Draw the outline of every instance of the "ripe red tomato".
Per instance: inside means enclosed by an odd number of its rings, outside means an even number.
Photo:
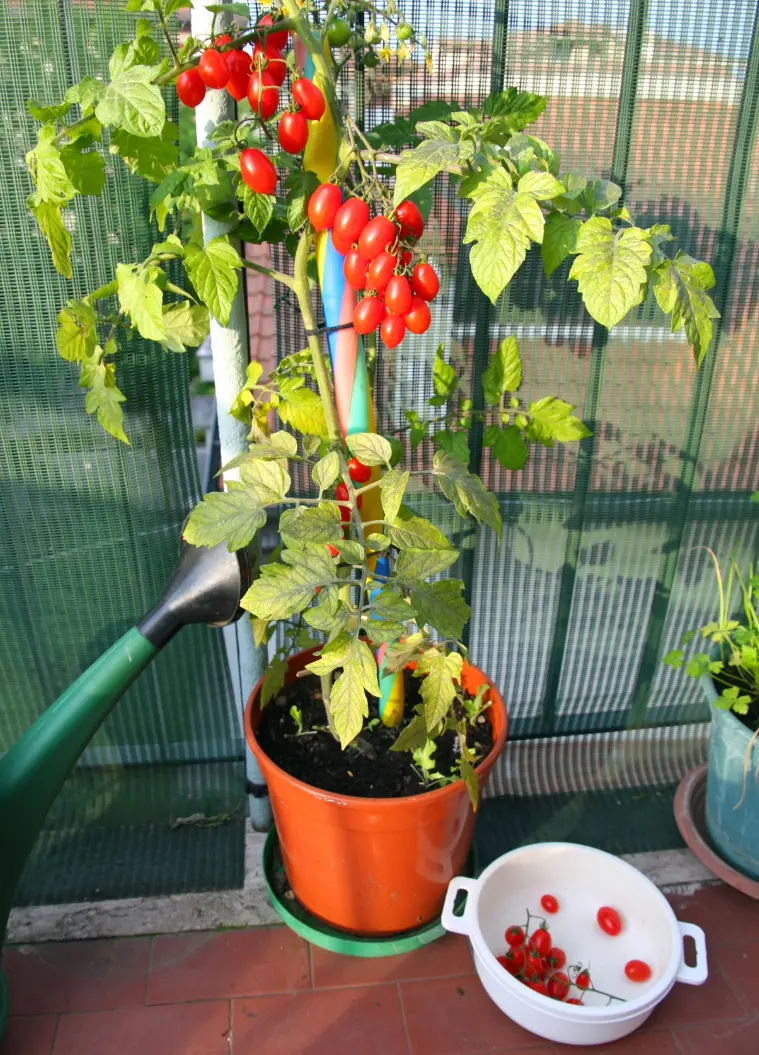
[[[354,311],[353,322],[354,328],[358,334],[367,334],[373,332],[382,321],[383,307],[379,298],[366,295],[360,300]]]
[[[329,183],[323,183],[314,191],[309,200],[307,210],[309,220],[315,230],[324,230],[331,227],[342,200],[342,195],[339,187]]]
[[[265,194],[273,194],[276,187],[277,179],[277,171],[270,159],[260,150],[253,148],[248,148],[240,154],[240,168],[243,180],[255,192]]]
[[[201,55],[198,66],[198,72],[205,85],[213,89],[221,89],[225,87],[229,77],[229,70],[227,56],[209,47]]]
[[[551,946],[551,942],[550,935],[547,929],[541,927],[534,932],[530,939],[531,947],[541,956],[548,956]]]
[[[372,260],[390,245],[396,239],[396,226],[385,215],[380,215],[369,221],[360,233],[359,240],[359,250],[366,259]]]
[[[388,281],[385,292],[385,300],[388,308],[388,312],[392,315],[404,316],[412,310],[412,294],[410,284],[405,276],[393,275]]]
[[[350,521],[352,516],[350,507],[345,505],[339,506],[340,516],[342,523],[346,524]]]
[[[401,262],[404,268],[408,266],[411,262],[412,258],[412,253],[407,249],[403,249],[401,256]]]
[[[179,100],[185,105],[194,109],[203,101],[206,93],[206,87],[196,67],[181,73],[176,80],[176,89]]]
[[[431,265],[427,263],[420,263],[415,266],[412,275],[412,286],[415,293],[425,301],[430,302],[436,297],[439,291],[440,285],[438,277]],[[546,908],[545,911],[556,911],[556,909],[550,910]],[[543,904],[542,898],[540,903]]]
[[[567,1000],[564,1002],[567,1004],[582,1006],[582,1001],[576,998],[571,998]]]
[[[278,140],[283,150],[291,154],[298,154],[305,148],[308,138],[308,124],[302,113],[285,112],[280,120],[278,128]]]
[[[355,290],[362,290],[366,288],[367,282],[367,263],[355,249],[349,249],[345,256],[343,267],[344,276],[350,287]]]
[[[292,88],[292,95],[294,100],[301,108],[308,119],[313,120],[319,120],[325,112],[326,105],[324,97],[320,89],[308,78],[302,77],[293,82]]]
[[[368,279],[368,288],[375,289],[380,292],[384,291],[393,274],[398,263],[397,257],[386,251],[382,251],[369,264],[367,273]]]
[[[554,999],[563,1001],[569,993],[570,982],[568,976],[562,972],[558,972],[548,981],[547,985],[548,995]]]
[[[417,295],[412,298],[411,309],[403,316],[408,330],[416,334],[422,334],[429,328],[431,321],[431,317],[428,305]]]
[[[330,555],[333,558],[338,556],[339,552],[337,548],[331,544],[327,544],[327,548]]]
[[[279,89],[267,69],[262,72],[254,71],[250,78],[248,93],[248,99],[252,110],[256,113],[265,121],[272,117],[279,107]]]
[[[549,969],[560,969],[564,967],[566,963],[566,955],[563,949],[556,947],[552,947],[549,951],[547,958],[546,957]]]
[[[652,972],[651,968],[646,962],[639,960],[631,960],[625,966],[625,973],[629,980],[636,983],[643,983],[647,981],[651,978]]]
[[[575,985],[579,988],[585,990],[591,986],[591,978],[588,970],[586,969],[580,972],[575,980]]]
[[[418,240],[421,236],[424,230],[424,222],[420,211],[414,202],[410,200],[406,200],[401,202],[395,211],[395,218],[401,226],[400,235],[401,239],[411,239]]]
[[[549,996],[546,984],[541,978],[528,983],[529,988],[541,995]]]
[[[505,933],[505,940],[512,948],[522,946],[524,945],[525,935],[523,928],[516,926],[510,926]]]
[[[358,240],[369,219],[369,208],[366,202],[357,198],[349,198],[338,209],[333,221],[333,240],[335,236],[341,243],[350,245]]]
[[[605,933],[610,936],[618,936],[622,930],[622,922],[619,913],[614,909],[607,906],[603,906],[598,910],[597,917],[598,924]]]
[[[335,495],[337,499],[343,501],[347,501],[349,497],[349,494],[347,486],[344,482],[341,482],[336,485],[335,490]]]
[[[525,968],[530,972],[542,977],[545,973],[545,967],[543,958],[539,952],[533,948],[528,946],[525,951]]]
[[[382,321],[380,327],[380,334],[384,344],[388,348],[393,348],[399,345],[402,341],[406,331],[406,327],[402,317],[398,315],[389,314]]]
[[[362,463],[354,456],[349,459],[348,464],[349,474],[354,482],[361,484],[367,483],[371,477],[371,467]]]
[[[495,957],[501,966],[505,968],[503,969],[509,970],[509,963],[507,959],[506,955],[502,955]]]
[[[214,38],[214,47],[219,49],[225,45],[232,43],[232,38],[228,34],[224,33]]]
[[[559,908],[559,904],[557,899],[553,895],[547,894],[541,897],[540,903],[545,912],[552,914],[558,913]],[[422,299],[426,300],[431,298],[423,297]],[[430,266],[428,265],[419,265],[422,266]],[[416,275],[417,267],[414,274]]]
[[[285,80],[287,69],[286,63],[282,56],[281,50],[269,39],[264,48],[260,43],[256,43],[253,53],[253,60],[257,60],[259,56],[264,55],[267,61],[264,67],[278,86],[281,86]]]
[[[229,71],[229,78],[226,85],[226,89],[233,98],[239,102],[247,96],[251,70],[251,56],[242,50],[233,50],[227,54],[227,59]]]
[[[272,31],[267,36],[267,42],[271,42],[275,47],[282,50],[288,46],[289,34],[288,30],[282,30],[280,31]],[[272,15],[267,14],[257,22],[259,27],[267,27],[273,25]]]

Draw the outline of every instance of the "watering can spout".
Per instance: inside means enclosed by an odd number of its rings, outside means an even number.
[[[254,552],[245,550],[229,553],[224,545],[202,550],[182,541],[180,559],[162,600],[137,626],[129,630],[97,660],[40,716],[0,761],[0,940],[4,937],[12,900],[27,860],[51,806],[85,748],[120,697],[182,625],[190,623],[205,623],[223,627],[243,614],[238,604],[252,579],[255,567]]]

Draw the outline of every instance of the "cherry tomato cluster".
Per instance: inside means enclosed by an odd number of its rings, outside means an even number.
[[[418,263],[412,268],[412,252],[409,247],[421,237],[425,226],[422,216],[414,201],[405,200],[395,210],[393,219],[381,214],[371,218],[368,204],[360,198],[350,198],[343,203],[340,188],[326,182],[316,189],[309,200],[308,218],[316,230],[331,230],[333,246],[344,256],[344,274],[347,282],[355,291],[366,291],[354,309],[353,324],[358,334],[368,334],[379,328],[383,342],[389,348],[397,347],[407,331],[422,335],[431,323],[429,304],[439,292],[439,278],[429,263]]]
[[[506,952],[496,958],[508,973],[532,990],[550,998],[574,1005],[582,1004],[583,994],[589,990],[614,999],[620,999],[595,988],[589,970],[578,965],[564,970],[568,960],[563,949],[554,945],[545,919],[541,919],[538,927],[530,932],[531,920],[540,919],[527,912],[527,926],[509,926],[505,932]],[[623,930],[622,918],[617,910],[608,906],[602,906],[597,913],[596,919],[599,926],[610,937],[617,937]],[[629,960],[624,969],[625,975],[631,982],[644,983],[652,977],[651,967],[642,960]],[[556,915],[560,909],[559,901],[553,894],[544,894],[539,901],[546,914]],[[574,986],[580,996],[569,996]]]

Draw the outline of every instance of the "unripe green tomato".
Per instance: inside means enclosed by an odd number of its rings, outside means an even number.
[[[331,46],[336,47],[342,47],[347,43],[351,34],[350,26],[346,20],[342,19],[333,19],[330,23],[327,29],[327,37]]]
[[[515,425],[520,429],[525,429],[528,424],[528,420],[525,415],[521,414],[517,414],[515,418]]]
[[[461,407],[463,411],[471,410],[473,403],[471,399],[467,398],[463,398],[460,403]]]
[[[509,412],[504,411],[501,416],[501,423],[504,425],[510,425],[510,416]]]
[[[399,25],[397,31],[398,40],[404,41],[408,40],[413,34],[413,30],[411,26],[405,23]]]
[[[376,68],[379,64],[379,58],[374,50],[368,50],[363,57],[363,62],[365,67],[371,69]]]
[[[512,397],[509,402],[509,406],[513,409],[517,409],[519,406],[519,399],[516,397]]]

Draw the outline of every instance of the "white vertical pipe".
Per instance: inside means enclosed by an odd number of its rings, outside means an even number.
[[[243,276],[241,272],[238,289],[227,326],[222,326],[216,319],[211,318],[210,333],[222,465],[247,449],[247,428],[228,412],[236,396],[245,384],[249,353]],[[247,797],[252,826],[258,830],[267,830],[271,824],[271,811],[268,797],[262,794],[264,780],[255,758],[244,739],[243,714],[248,695],[264,671],[264,653],[254,645],[250,616],[246,613],[239,621],[223,630],[239,719],[239,727],[245,743],[246,778],[259,792],[259,798],[252,794]],[[195,110],[198,147],[209,146],[209,135],[220,122],[235,118],[235,102],[227,91],[209,89],[204,100]],[[213,17],[200,1],[192,8],[191,31],[193,37],[203,40],[210,39]],[[229,225],[203,215],[203,234],[205,243],[229,232]],[[220,34],[230,21],[227,16],[218,15],[216,21],[216,32]],[[239,470],[224,475],[239,479]],[[240,243],[231,238],[239,252]]]

